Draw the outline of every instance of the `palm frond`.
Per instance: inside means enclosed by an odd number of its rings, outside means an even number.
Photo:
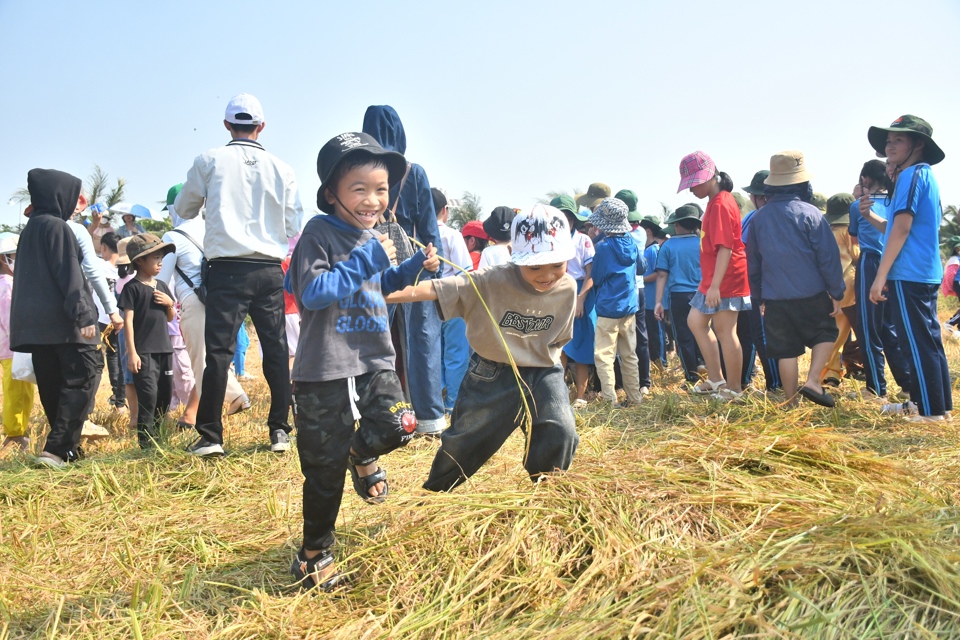
[[[105,199],[106,204],[110,207],[124,200],[126,183],[125,178],[119,177],[117,180],[117,185],[110,192],[106,194]]]
[[[84,190],[89,204],[94,204],[102,201],[103,197],[106,192],[108,183],[109,176],[103,171],[99,165],[95,165],[93,171],[84,185]]]
[[[19,188],[12,193],[10,200],[19,204],[30,202],[31,198],[28,188]]]

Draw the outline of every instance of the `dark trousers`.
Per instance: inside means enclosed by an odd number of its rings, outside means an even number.
[[[98,352],[96,360],[94,373],[95,377],[94,389],[89,398],[88,403],[83,416],[84,421],[86,421],[95,409],[96,403],[96,394],[102,379],[102,375],[104,368],[104,357]],[[101,345],[101,349],[105,350],[107,349],[106,345]]]
[[[650,376],[650,370],[651,358],[649,348],[648,332],[646,324],[645,301],[645,289],[638,289],[639,311],[635,314],[636,334],[636,347],[635,352],[638,358],[639,380],[639,386],[650,388],[652,384]]]
[[[138,354],[141,360],[140,371],[133,374],[138,403],[137,429],[139,445],[144,449],[153,447],[159,439],[159,427],[168,411],[171,400],[173,381],[173,353]]]
[[[358,397],[354,404],[361,416],[356,422],[351,405],[347,378],[325,382],[295,382],[293,386],[293,401],[294,419],[298,430],[297,447],[303,476],[303,547],[312,550],[328,549],[334,542],[335,525],[342,499],[350,449],[354,450],[360,458],[378,457],[408,443],[416,427],[416,419],[410,404],[405,401],[397,374],[393,371],[375,371],[354,378]]]
[[[441,434],[441,446],[435,457],[423,488],[432,491],[448,491],[463,483],[497,452],[510,435],[519,427],[523,428],[518,418],[523,412],[520,388],[511,366],[485,359],[474,352],[453,411],[451,426]],[[562,368],[559,364],[552,367],[518,367],[530,409],[532,426],[529,434],[529,453],[523,464],[531,479],[536,482],[542,474],[560,470],[567,470],[572,462],[579,440]]]
[[[782,382],[780,378],[778,360],[767,356],[765,332],[763,322],[763,317],[759,303],[754,303],[748,314],[748,320],[750,328],[750,335],[755,352],[760,361],[764,373],[766,390],[770,391],[782,388]]]
[[[283,273],[279,263],[255,262],[221,259],[210,262],[205,278],[207,289],[205,330],[206,362],[196,428],[202,438],[210,442],[223,444],[222,407],[226,391],[228,371],[235,351],[237,335],[241,324],[249,313],[257,332],[263,354],[263,373],[271,393],[271,404],[267,422],[269,430],[291,431],[288,421],[290,398],[290,376],[285,324],[283,289]]]
[[[697,372],[698,364],[703,360],[694,336],[688,327],[687,320],[690,309],[690,303],[696,292],[670,293],[670,307],[669,311],[676,349],[680,358],[685,377],[688,382],[698,382],[701,378]]]
[[[95,395],[97,386],[96,374],[98,360],[102,364],[102,358],[95,345],[64,344],[33,347],[32,357],[37,383],[39,397],[50,426],[50,431],[43,450],[66,460],[76,460],[78,456],[78,446],[91,397]]]
[[[869,301],[869,292],[875,279],[881,256],[875,252],[865,251],[861,255],[855,278],[855,288],[858,301],[856,324],[856,332],[862,343],[861,349],[868,390],[881,397],[887,394],[885,371],[885,363],[889,366],[895,380],[902,389],[909,390],[912,377],[910,364],[901,349],[893,319],[894,308],[890,301],[874,304]]]
[[[119,359],[119,345],[118,334],[112,331],[103,345],[111,390],[111,397],[107,400],[113,407],[122,407],[126,406],[126,402],[125,389],[123,379],[123,373],[120,368]],[[101,323],[99,326],[102,334],[107,325]]]
[[[655,316],[653,309],[645,309],[645,322],[648,338],[648,349],[651,363],[661,362],[659,363],[666,368],[666,351],[665,334],[662,324]]]
[[[912,374],[909,387],[910,400],[916,404],[921,416],[939,416],[952,409],[951,385],[948,365],[941,339],[941,331],[937,313],[938,285],[903,281],[888,281],[888,302],[893,308],[893,317],[902,352],[906,354],[912,366]]]

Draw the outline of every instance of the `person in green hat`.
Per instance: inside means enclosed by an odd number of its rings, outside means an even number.
[[[867,133],[869,142],[879,156],[886,156],[895,184],[888,208],[889,218],[885,225],[885,246],[870,293],[870,302],[892,301],[894,323],[901,349],[915,365],[909,390],[910,402],[885,405],[884,410],[889,413],[907,414],[918,422],[941,422],[952,408],[950,373],[942,342],[937,310],[937,296],[943,273],[939,249],[939,232],[942,215],[939,187],[931,167],[944,159],[945,154],[933,140],[931,126],[925,120],[909,114],[897,118],[887,127],[870,127]],[[861,211],[869,210],[872,198],[860,202]]]
[[[579,215],[579,207],[570,195],[560,195],[551,200],[550,205],[564,213],[571,231],[575,253],[573,258],[567,261],[567,273],[576,280],[577,288],[576,307],[572,340],[562,347],[561,363],[565,371],[572,361],[576,395],[572,405],[575,410],[585,408],[590,399],[587,390],[590,366],[594,366],[594,342],[597,318],[591,273],[595,249],[593,243],[587,235],[576,230],[576,223],[585,221],[587,217]]]
[[[944,275],[941,284],[941,291],[944,297],[954,296],[960,298],[960,281],[958,277],[960,273],[960,236],[951,236],[944,244],[949,256],[944,268]],[[946,328],[950,330],[949,336],[955,339],[960,338],[960,334],[957,330],[960,325],[960,309],[945,323]]]

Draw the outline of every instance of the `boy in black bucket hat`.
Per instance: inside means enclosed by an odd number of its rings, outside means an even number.
[[[861,214],[884,233],[884,247],[877,273],[870,290],[870,302],[877,303],[891,299],[894,323],[901,350],[915,364],[909,390],[910,402],[885,405],[884,412],[909,415],[913,421],[940,422],[952,408],[950,375],[942,342],[937,310],[938,287],[943,275],[939,249],[939,233],[942,215],[939,188],[930,166],[944,160],[945,154],[932,139],[932,127],[924,120],[912,115],[898,117],[889,127],[869,127],[868,140],[879,156],[886,157],[895,181],[893,195],[885,201],[889,220],[883,221],[870,213],[872,198],[865,195],[860,204]]]
[[[318,156],[318,173],[322,182],[316,202],[323,213],[309,220],[293,253],[284,288],[295,296],[301,316],[301,335],[292,369],[294,418],[298,431],[298,449],[303,477],[303,543],[290,570],[303,586],[331,590],[342,580],[333,563],[334,528],[344,489],[344,474],[349,468],[356,493],[365,501],[380,503],[388,496],[386,473],[377,463],[378,457],[410,442],[418,422],[409,403],[405,401],[395,369],[395,357],[384,294],[417,282],[424,269],[435,273],[440,265],[432,243],[398,266],[391,266],[397,251],[390,238],[373,230],[389,203],[389,190],[403,177],[407,162],[401,154],[383,149],[371,136],[363,133],[344,133],[325,143]]]

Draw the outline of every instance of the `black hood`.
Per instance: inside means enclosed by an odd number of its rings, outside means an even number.
[[[30,194],[33,211],[31,216],[46,215],[54,215],[66,221],[70,219],[76,208],[82,187],[82,181],[71,174],[55,170],[45,169],[33,169],[28,172],[28,190]]]

